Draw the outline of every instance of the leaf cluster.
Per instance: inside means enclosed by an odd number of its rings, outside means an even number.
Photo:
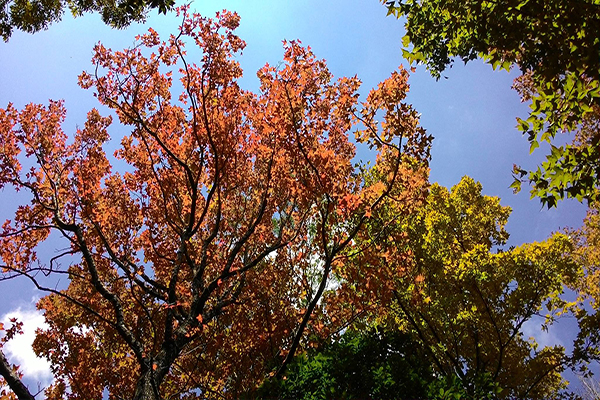
[[[149,11],[155,9],[161,14],[174,9],[175,0],[47,0],[6,0],[1,3],[0,12],[0,36],[7,42],[15,29],[30,33],[34,33],[46,29],[52,24],[61,20],[64,12],[68,9],[73,16],[80,16],[86,13],[100,13],[104,23],[114,28],[124,28],[135,22],[144,22]]]
[[[597,121],[600,101],[600,3],[596,0],[574,1],[517,0],[503,1],[471,0],[467,1],[413,0],[385,1],[391,14],[406,17],[406,35],[403,39],[404,55],[410,62],[425,63],[433,76],[439,78],[444,70],[457,58],[467,62],[479,57],[496,68],[509,69],[515,65],[525,74],[516,85],[524,101],[531,101],[529,118],[518,120],[518,127],[528,138],[532,152],[543,141],[552,142],[558,132],[575,132],[578,137],[592,119]],[[537,171],[526,171],[516,166],[513,187],[518,192],[523,181],[528,181],[532,186],[531,194],[549,207],[555,206],[558,200],[569,197],[580,201],[596,199],[600,173],[597,150],[598,134],[596,130],[589,144],[553,147],[551,153]]]
[[[425,398],[427,394],[427,385],[434,379],[430,367],[408,334],[398,331],[389,331],[382,329],[370,328],[364,331],[347,330],[339,340],[329,343],[322,348],[311,350],[305,354],[299,355],[282,378],[265,381],[253,397],[275,399],[326,399],[330,398],[343,399],[366,399],[370,398],[387,399],[408,398],[412,399]]]

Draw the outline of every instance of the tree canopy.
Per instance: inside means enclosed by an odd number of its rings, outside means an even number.
[[[450,189],[433,183],[426,201],[408,215],[400,215],[388,207],[380,207],[367,224],[366,235],[357,236],[363,254],[333,272],[340,290],[360,280],[368,281],[368,285],[355,285],[326,309],[329,313],[340,308],[351,308],[355,317],[345,332],[317,345],[296,359],[283,378],[267,381],[259,391],[267,398],[287,398],[478,399],[521,399],[574,398],[566,390],[567,383],[560,373],[579,364],[585,370],[586,362],[597,356],[597,346],[577,346],[597,339],[584,333],[598,333],[596,314],[586,313],[581,301],[568,301],[564,288],[587,284],[596,289],[579,292],[597,294],[597,274],[585,274],[577,257],[572,234],[558,233],[545,241],[504,249],[508,236],[505,226],[511,211],[509,207],[501,206],[499,198],[482,195],[482,185],[465,176],[459,183]],[[526,335],[526,324],[550,327],[560,315],[570,312],[579,317],[583,328],[573,354],[567,354],[563,346],[539,345],[535,339]],[[345,299],[350,299],[347,304],[339,304]]]
[[[360,251],[354,239],[363,231],[366,221],[383,205],[409,213],[426,195],[430,137],[419,125],[417,113],[404,101],[408,87],[406,70],[396,71],[359,103],[358,78],[333,79],[325,64],[298,42],[285,42],[283,65],[266,65],[258,72],[260,92],[243,91],[237,82],[243,73],[235,57],[246,45],[234,32],[240,18],[235,13],[221,12],[212,20],[183,10],[184,18],[180,33],[162,41],[154,30],[138,37],[136,47],[116,52],[97,44],[93,55],[94,72],[79,75],[80,86],[93,90],[99,102],[115,112],[121,124],[131,130],[112,157],[103,150],[110,142],[111,118],[90,110],[85,125],[69,138],[61,127],[66,111],[62,101],[52,101],[46,106],[31,103],[20,111],[10,104],[0,111],[0,186],[29,192],[30,202],[19,207],[13,219],[3,224],[0,236],[3,278],[25,275],[49,295],[38,301],[49,327],[38,334],[33,348],[51,363],[55,381],[46,391],[47,399],[102,399],[107,392],[110,398],[151,399],[237,396],[250,390],[271,373],[281,375],[298,350],[346,324],[345,314],[323,313],[322,295],[336,296],[329,288],[331,271]],[[368,175],[355,161],[355,147],[348,137],[349,133],[372,148],[375,158]],[[49,260],[38,260],[38,249],[53,234],[60,236],[68,248]],[[39,272],[68,275],[70,285],[64,290],[47,287],[35,275]],[[187,52],[196,51],[197,64],[187,60]]]
[[[78,85],[94,94],[101,110],[91,109],[83,125],[68,133],[65,123],[67,109],[63,101],[0,108],[0,190],[20,192],[14,215],[0,226],[0,284],[17,277],[30,281],[44,296],[36,302],[47,324],[35,333],[34,352],[50,362],[54,381],[44,390],[46,399],[93,399],[382,398],[438,399],[560,398],[568,385],[561,372],[600,359],[599,260],[598,162],[599,90],[597,32],[596,2],[583,2],[584,15],[561,2],[511,1],[501,4],[483,1],[402,0],[388,3],[391,13],[408,16],[407,55],[411,61],[423,61],[438,78],[455,56],[467,61],[480,56],[496,67],[519,66],[524,72],[514,86],[533,107],[529,119],[518,122],[534,149],[543,139],[554,143],[558,131],[576,131],[573,145],[552,148],[545,164],[528,176],[536,195],[551,207],[563,196],[590,200],[591,208],[583,228],[557,232],[545,240],[508,248],[506,225],[511,211],[496,197],[484,196],[481,184],[466,176],[451,189],[428,182],[431,136],[420,126],[418,113],[406,101],[409,74],[402,66],[361,98],[361,81],[356,77],[334,79],[326,64],[298,41],[284,41],[282,62],[259,69],[257,91],[242,89],[239,56],[247,44],[236,34],[240,16],[225,10],[212,19],[178,8],[181,25],[176,33],[164,38],[151,28],[129,48],[118,52],[98,43],[93,51],[92,68],[79,76]],[[171,3],[88,4],[58,3],[36,5],[14,1],[28,11],[19,17],[43,29],[47,15],[60,16],[64,5],[76,13],[91,10],[107,12],[112,25],[143,17],[148,7],[167,11]],[[6,346],[23,329],[20,320],[0,323],[0,400],[34,400],[19,370],[4,353]],[[525,334],[533,324],[546,329],[565,313],[575,317],[580,329],[571,353],[561,345],[541,345]],[[12,5],[0,12],[9,36]],[[517,188],[527,172],[516,166]],[[574,301],[564,294],[567,287],[577,292]],[[365,160],[357,159],[357,146],[364,150]]]
[[[422,357],[421,349],[408,333],[395,330],[369,328],[364,330],[348,330],[338,340],[327,343],[321,348],[309,350],[306,354],[299,355],[290,366],[283,377],[277,380],[267,380],[251,398],[287,399],[389,399],[421,399],[428,398],[427,392],[428,386],[434,379],[431,367],[427,359]]]
[[[556,234],[547,241],[501,250],[509,236],[504,228],[510,213],[510,208],[501,206],[498,198],[482,195],[480,184],[465,176],[451,191],[436,184],[432,185],[427,202],[407,218],[399,220],[395,227],[406,235],[402,243],[396,240],[380,244],[383,248],[407,246],[399,251],[412,253],[407,265],[399,266],[394,258],[384,257],[377,260],[373,268],[397,270],[403,266],[404,272],[395,278],[389,313],[382,319],[386,324],[412,333],[436,374],[447,379],[447,385],[457,380],[467,398],[484,398],[490,395],[506,398],[554,398],[565,385],[560,373],[570,361],[561,346],[539,348],[534,339],[523,336],[523,327],[543,310],[547,310],[546,324],[552,323],[555,316],[563,311],[567,303],[562,296],[565,284],[577,280],[582,271],[569,255],[572,250],[571,240],[564,234]]]
[[[575,260],[579,263],[584,270],[582,278],[574,282],[572,288],[578,295],[578,304],[574,305],[574,313],[579,322],[580,330],[575,345],[575,351],[578,357],[587,361],[600,361],[600,332],[598,328],[600,317],[600,272],[600,206],[597,202],[590,207],[582,228],[568,231],[576,245],[573,254]],[[580,367],[584,373],[589,373],[585,364]]]
[[[79,16],[89,12],[100,12],[103,22],[115,28],[123,28],[134,22],[145,21],[147,13],[152,9],[157,9],[161,14],[173,9],[175,4],[174,0],[122,0],[118,1],[78,0],[5,0],[0,8],[0,36],[7,42],[15,29],[30,33],[34,33],[47,28],[53,23],[60,21],[66,8],[75,16]]]
[[[500,67],[507,70],[513,65],[518,66],[525,75],[516,85],[525,101],[531,101],[529,118],[518,120],[518,126],[528,137],[532,151],[545,141],[552,144],[551,152],[539,170],[528,172],[516,166],[514,188],[519,191],[521,182],[525,177],[532,185],[532,196],[537,196],[546,205],[555,207],[557,200],[567,197],[592,200],[596,199],[600,176],[598,144],[598,108],[600,101],[600,2],[596,0],[572,1],[521,0],[517,1],[457,0],[394,0],[385,2],[391,13],[398,17],[406,16],[406,35],[403,39],[405,57],[412,61],[425,63],[433,76],[439,78],[444,69],[451,65],[455,57],[465,62],[481,57],[495,68]],[[576,137],[573,145],[553,146],[558,132],[576,132]]]

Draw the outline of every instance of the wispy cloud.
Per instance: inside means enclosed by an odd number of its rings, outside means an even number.
[[[565,347],[565,342],[561,336],[557,334],[557,324],[549,327],[551,328],[547,331],[542,330],[542,324],[544,320],[543,318],[538,318],[534,317],[523,324],[521,330],[525,340],[529,338],[534,338],[540,349],[541,349],[547,346],[561,346]]]

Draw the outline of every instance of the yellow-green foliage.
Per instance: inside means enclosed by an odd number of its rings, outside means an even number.
[[[508,235],[504,228],[511,210],[500,205],[499,198],[481,195],[481,185],[466,177],[449,191],[435,183],[432,187],[426,205],[404,225],[408,232],[407,246],[414,255],[413,264],[396,282],[395,297],[399,320],[413,332],[425,346],[427,353],[438,372],[449,376],[456,375],[471,393],[476,394],[478,378],[484,375],[490,376],[503,389],[500,396],[510,398],[549,398],[566,385],[560,375],[566,360],[562,346],[539,348],[533,339],[524,337],[522,332],[524,324],[537,314],[547,314],[545,323],[550,323],[556,313],[567,305],[560,297],[563,292],[563,282],[574,280],[579,268],[568,257],[572,247],[569,237],[563,234],[556,234],[544,242],[527,244],[501,251],[497,246],[505,245]]]

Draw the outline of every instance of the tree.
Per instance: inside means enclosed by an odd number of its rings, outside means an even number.
[[[184,18],[180,33],[163,42],[151,28],[131,50],[112,51],[99,44],[94,51],[95,71],[79,76],[80,86],[94,89],[99,102],[115,112],[123,126],[131,129],[112,159],[103,149],[112,143],[108,133],[112,118],[90,110],[85,125],[69,139],[60,127],[66,113],[63,102],[51,101],[48,106],[30,104],[19,112],[11,105],[0,111],[0,185],[30,192],[31,197],[1,229],[0,242],[3,274],[29,277],[38,288],[51,293],[38,302],[50,327],[38,334],[34,349],[51,362],[55,382],[46,392],[47,398],[101,399],[107,392],[110,398],[156,399],[167,398],[233,398],[254,388],[270,373],[281,375],[299,349],[346,323],[342,315],[324,314],[321,301],[334,268],[352,258],[357,250],[355,240],[372,214],[385,203],[410,212],[426,193],[430,138],[418,124],[417,112],[403,102],[408,88],[406,70],[395,72],[358,105],[358,78],[333,79],[325,64],[297,42],[286,42],[283,65],[266,66],[259,71],[260,93],[242,90],[237,82],[243,73],[235,57],[246,45],[234,32],[240,18],[226,11],[213,20],[182,10]],[[353,164],[356,150],[347,135],[353,129],[357,139],[375,149],[377,179],[367,179],[361,167]],[[44,263],[39,248],[53,234],[62,237],[68,248]],[[69,283],[64,291],[47,286],[34,275],[38,272],[68,275]],[[186,39],[197,46],[196,63],[187,61]]]
[[[580,330],[575,345],[575,352],[581,358],[587,361],[600,361],[600,331],[599,327],[600,313],[600,284],[600,216],[598,203],[593,203],[590,207],[582,227],[575,230],[571,229],[566,232],[572,237],[575,244],[573,255],[585,272],[582,277],[571,284],[571,288],[578,294],[577,302],[573,306],[573,311],[579,322]],[[590,374],[584,364],[580,370],[584,374],[582,382],[585,383]]]
[[[412,333],[394,328],[376,326],[346,331],[340,339],[326,344],[323,348],[312,350],[305,354],[296,357],[283,378],[276,380],[268,380],[259,388],[258,393],[253,393],[248,398],[293,399],[410,399],[446,400],[475,399],[496,399],[500,389],[489,375],[482,375],[478,380],[479,389],[475,395],[469,395],[461,381],[454,376],[445,376],[433,372],[435,369],[426,355],[427,351]]]
[[[506,250],[497,247],[506,243],[509,234],[504,230],[511,208],[501,206],[498,198],[481,195],[481,185],[466,177],[450,190],[433,184],[426,204],[407,218],[397,220],[396,229],[406,235],[404,240],[380,241],[382,255],[371,268],[402,271],[394,281],[393,297],[390,301],[388,314],[384,316],[388,325],[408,330],[421,345],[435,373],[445,378],[446,388],[457,381],[468,398],[485,398],[489,396],[505,398],[554,398],[565,385],[560,373],[571,361],[561,346],[539,348],[534,339],[523,337],[523,325],[546,308],[547,314],[545,324],[549,324],[568,304],[561,297],[564,285],[574,281],[581,271],[569,256],[573,245],[565,234],[556,234],[545,242],[527,244]],[[398,259],[391,250],[400,246],[399,253],[413,252],[410,259]],[[383,213],[380,220],[387,221],[390,215]]]
[[[161,14],[173,9],[175,4],[174,0],[122,0],[118,1],[80,0],[5,0],[0,9],[0,35],[7,42],[15,29],[30,33],[34,33],[47,28],[53,23],[61,20],[66,8],[76,17],[88,12],[100,12],[103,22],[115,28],[123,28],[134,22],[144,22],[147,14],[151,9],[157,9]]]
[[[518,119],[520,130],[527,134],[532,151],[539,146],[540,141],[552,142],[558,132],[576,132],[575,144],[568,146],[552,146],[552,152],[538,170],[530,173],[516,166],[514,188],[518,191],[525,176],[533,186],[532,194],[550,207],[556,205],[557,200],[567,197],[592,200],[597,199],[600,173],[598,146],[599,134],[595,128],[589,141],[580,140],[582,126],[592,118],[597,129],[598,109],[600,102],[600,3],[596,0],[570,1],[523,0],[505,1],[471,0],[393,0],[385,1],[390,12],[398,17],[406,16],[406,35],[403,39],[404,47],[412,46],[412,50],[405,49],[404,54],[410,61],[423,62],[437,79],[446,67],[451,66],[455,56],[465,62],[481,57],[495,68],[500,67],[508,70],[513,65],[519,66],[525,77],[517,84],[525,101],[531,100],[530,115],[526,120]]]
[[[434,380],[430,366],[422,356],[420,346],[406,333],[396,330],[369,328],[363,331],[355,330],[348,330],[337,340],[326,344],[322,349],[314,349],[296,358],[282,379],[267,381],[252,398],[288,399],[426,399],[428,384]]]

